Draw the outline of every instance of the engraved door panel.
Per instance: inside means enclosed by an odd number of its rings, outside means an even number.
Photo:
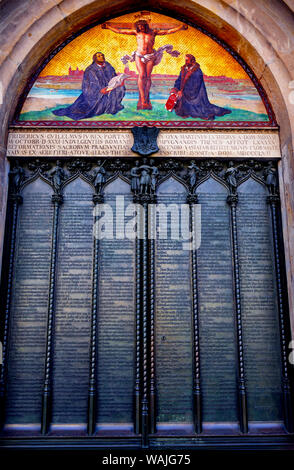
[[[184,435],[194,433],[198,426],[203,433],[227,432],[234,429],[238,431],[237,384],[236,370],[237,366],[233,290],[233,282],[230,225],[230,209],[227,203],[228,190],[225,185],[211,178],[197,186],[199,215],[197,256],[193,282],[192,268],[192,254],[178,234],[171,232],[180,226],[177,216],[181,211],[181,204],[187,203],[187,188],[171,177],[159,186],[157,203],[165,204],[166,208],[170,207],[167,235],[164,240],[158,240],[156,246],[156,354],[157,402],[157,433]],[[200,414],[195,399],[195,393],[199,394]],[[192,299],[197,294],[197,307]],[[164,232],[160,229],[159,234]]]
[[[135,240],[124,236],[124,209],[132,200],[129,183],[121,178],[111,179],[105,187],[103,208],[108,207],[107,220],[113,231],[95,242],[94,224],[98,214],[92,201],[96,191],[89,176],[70,176],[69,168],[64,165],[67,178],[61,189],[61,194],[53,193],[48,177],[29,180],[13,205],[12,216],[12,246],[9,260],[14,260],[13,271],[8,279],[7,308],[5,331],[9,331],[9,338],[5,337],[7,374],[1,369],[1,393],[6,389],[4,433],[27,435],[73,436],[82,437],[93,434],[99,437],[110,435],[122,437],[128,434],[134,435],[134,420],[135,282]],[[95,422],[94,429],[90,432],[90,420]],[[90,397],[94,396],[94,404],[90,410]],[[91,395],[93,384],[95,393]]]
[[[105,177],[101,194],[95,182],[98,173],[96,161],[63,161],[64,181],[57,189],[49,172],[56,167],[46,163],[44,172],[24,161],[26,180],[19,194],[11,194],[10,211],[7,217],[9,245],[4,263],[2,334],[4,367],[1,368],[0,397],[6,396],[3,436],[58,437],[97,438],[102,447],[109,438],[120,445],[164,446],[169,442],[191,443],[191,439],[205,439],[211,436],[261,436],[265,433],[283,435],[292,430],[291,391],[287,359],[288,315],[277,189],[270,187],[265,176],[268,171],[276,172],[271,163],[197,161],[197,165],[189,160],[155,160],[156,167],[141,166],[155,178],[144,191],[134,184],[134,160],[105,160]],[[239,174],[235,181],[225,177],[229,170]],[[198,169],[192,186],[190,168]],[[156,226],[156,233],[148,231],[150,222]],[[136,223],[146,230],[135,230]],[[136,211],[140,217],[133,223]]]
[[[9,362],[6,380],[7,386],[5,416],[5,429],[9,432],[17,431],[40,432],[43,381],[44,377],[46,332],[47,326],[47,309],[49,282],[49,273],[51,245],[51,222],[53,215],[51,200],[52,188],[39,177],[27,185],[22,192],[23,202],[19,205],[16,230],[13,277],[11,292],[9,331],[7,358]],[[9,310],[9,300],[6,300],[6,310]]]

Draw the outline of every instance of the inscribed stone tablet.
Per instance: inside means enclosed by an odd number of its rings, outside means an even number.
[[[129,425],[132,429],[133,413],[134,371],[134,346],[135,342],[134,327],[135,317],[134,308],[135,302],[134,298],[135,278],[135,241],[123,237],[124,227],[124,219],[119,217],[118,211],[121,202],[123,210],[132,200],[129,184],[118,178],[105,188],[105,203],[112,207],[113,221],[113,239],[104,239],[100,241],[99,258],[99,302],[98,325],[98,374],[97,378],[98,384],[98,426],[109,423]],[[122,238],[117,237],[117,230],[121,231]]]
[[[168,217],[168,239],[157,239],[156,246],[156,312],[155,316],[156,334],[156,374],[158,397],[158,423],[192,423],[193,419],[192,414],[192,333],[191,310],[190,255],[189,250],[183,250],[182,240],[171,239],[171,217]],[[170,179],[160,185],[158,192],[158,204],[186,204],[186,188],[171,177]],[[158,215],[158,220],[163,218]]]
[[[56,309],[54,335],[55,340],[53,364],[53,423],[86,423],[89,380],[89,359],[91,315],[92,269],[93,245],[93,206],[92,199],[93,189],[79,177],[64,188],[64,202],[60,209],[57,263],[56,288]]]
[[[237,362],[235,346],[235,337],[231,248],[230,229],[230,209],[226,201],[228,191],[219,183],[211,178],[200,185],[197,189],[201,206],[202,222],[201,244],[197,254],[198,258],[198,278],[200,345],[201,377],[201,384],[203,395],[203,420],[209,422],[232,422],[237,421],[236,380],[236,372]]]

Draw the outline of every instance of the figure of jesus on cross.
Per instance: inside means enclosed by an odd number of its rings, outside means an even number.
[[[176,57],[181,54],[177,51],[174,51],[172,45],[161,46],[158,50],[154,50],[155,38],[158,35],[165,35],[174,33],[181,30],[185,30],[189,27],[186,25],[179,25],[168,29],[152,28],[149,25],[148,21],[142,19],[136,22],[135,22],[132,28],[124,28],[120,26],[115,26],[109,22],[102,25],[102,29],[108,29],[116,33],[130,35],[135,35],[137,40],[137,49],[131,56],[125,55],[122,60],[125,65],[128,61],[135,61],[138,75],[139,100],[137,105],[137,109],[146,109],[151,110],[152,108],[149,95],[151,84],[151,74],[154,66],[159,64],[162,58],[164,51],[168,52],[171,56]]]

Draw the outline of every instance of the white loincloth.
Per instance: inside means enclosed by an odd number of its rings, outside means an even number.
[[[163,55],[165,51],[173,57],[178,57],[180,54],[180,52],[176,50],[173,50],[173,45],[163,45],[165,46],[161,46],[158,50],[154,50],[153,52],[148,54],[142,55],[136,51],[133,52],[132,55],[126,55],[121,58],[121,61],[126,65],[130,60],[130,62],[134,62],[136,56],[140,57],[141,61],[144,63],[146,63],[150,61],[154,61],[154,66],[159,64],[161,62]]]
[[[129,77],[129,74],[121,73],[111,78],[107,86],[107,91],[111,91],[116,88],[122,85],[124,80],[128,77]]]

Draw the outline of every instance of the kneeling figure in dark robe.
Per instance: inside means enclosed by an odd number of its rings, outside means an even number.
[[[125,94],[125,88],[123,84],[111,90],[107,90],[107,86],[110,80],[116,76],[115,69],[106,61],[103,53],[98,52],[93,55],[93,63],[85,69],[82,86],[82,93],[73,104],[68,107],[54,110],[53,113],[58,116],[66,116],[72,119],[77,120],[89,118],[103,114],[115,114],[124,108],[121,103],[122,100]]]
[[[191,117],[212,120],[217,116],[222,116],[231,113],[231,111],[227,109],[211,104],[208,98],[202,72],[199,65],[196,61],[194,56],[190,54],[187,54],[185,60],[185,65],[181,69],[180,75],[175,82],[174,87],[171,92],[177,94],[177,102],[174,108],[176,115],[183,117]]]

